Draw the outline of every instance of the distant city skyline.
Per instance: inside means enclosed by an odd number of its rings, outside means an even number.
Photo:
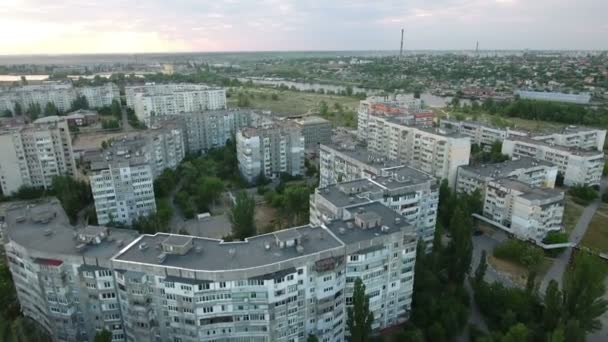
[[[155,0],[126,2],[119,0],[59,0],[50,2],[43,0],[3,0],[0,6],[0,30],[5,33],[0,36],[0,54],[61,54],[238,51],[342,50],[399,50],[400,28],[405,27],[405,50],[427,50],[474,49],[478,40],[482,50],[537,49],[599,50],[607,49],[608,23],[605,19],[608,8],[608,0],[538,0],[534,1],[514,0],[378,0],[373,2],[365,0],[219,0],[215,1],[187,0]]]

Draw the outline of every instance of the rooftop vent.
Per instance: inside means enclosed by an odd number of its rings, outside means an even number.
[[[119,247],[123,246],[124,244],[124,240],[117,240],[116,243]]]
[[[138,246],[139,250],[143,250],[142,251],[147,249],[148,248],[148,244],[144,242],[143,242]]]
[[[304,251],[304,247],[302,245],[298,245],[297,247],[296,245],[296,250],[298,253],[299,254],[303,254]]]
[[[157,259],[158,263],[162,263],[166,260],[167,256],[167,254],[165,253],[160,253],[157,257]]]
[[[384,233],[388,233],[386,232],[390,231],[390,227],[385,225],[384,224],[381,228],[381,231]]]
[[[201,246],[196,246],[195,249],[195,253],[197,254],[201,254],[203,250]]]
[[[271,247],[269,243],[265,243],[264,248],[266,250],[270,250]]]
[[[396,217],[395,220],[395,224],[400,224],[401,222],[401,218],[400,217]]]
[[[233,259],[236,253],[236,249],[232,248],[230,248],[229,250],[229,254]]]
[[[345,229],[344,227],[340,227],[339,229],[339,233],[340,235],[344,235],[346,230]]]
[[[44,236],[49,236],[53,234],[53,231],[49,228],[48,228],[44,230]]]
[[[352,222],[347,222],[347,227],[350,229],[352,229],[354,226]]]

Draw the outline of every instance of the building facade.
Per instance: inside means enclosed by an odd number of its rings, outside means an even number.
[[[367,130],[367,139],[369,151],[385,156],[390,159],[397,160],[412,167],[433,175],[441,179],[447,179],[451,187],[455,186],[458,167],[464,165],[468,165],[471,147],[470,138],[459,133],[441,129],[408,125],[398,118],[388,118],[370,115]]]
[[[211,149],[225,146],[227,141],[235,139],[236,133],[239,129],[250,126],[252,112],[245,110],[231,110],[198,112],[183,114],[185,125],[186,138],[188,151],[193,153],[204,152]]]
[[[499,179],[488,183],[484,199],[483,216],[496,226],[513,234],[518,238],[526,240],[532,239],[536,242],[542,241],[550,231],[561,231],[564,207],[564,193],[555,189],[537,188],[517,180],[505,179]]]
[[[311,197],[310,204],[310,224],[321,224],[325,221],[341,217],[344,210],[362,203],[378,202],[402,215],[408,223],[414,227],[419,238],[423,239],[430,248],[433,242],[438,205],[438,185],[435,178],[416,170],[404,166],[387,170],[384,176],[375,176],[342,182],[317,189]]]
[[[139,120],[149,125],[152,118],[158,116],[175,115],[184,113],[226,109],[226,93],[224,88],[213,88],[205,85],[195,84],[164,84],[162,85],[150,85],[125,87],[125,91],[127,99],[127,106],[133,108]]]
[[[484,123],[473,121],[458,121],[441,119],[440,123],[440,127],[446,129],[454,129],[463,134],[471,138],[471,143],[479,145],[491,145],[497,142],[501,142],[509,137],[513,136],[515,137],[520,136],[524,137],[529,136],[529,133],[525,131],[506,128],[495,127]]]
[[[137,235],[135,231],[94,227],[75,230],[70,226],[57,200],[51,203],[14,207],[7,211],[7,219],[3,229],[4,244],[23,313],[41,323],[58,342],[93,341],[96,330],[104,328],[112,332],[112,342],[199,341],[304,341],[313,333],[320,341],[345,342],[347,308],[351,306],[355,278],[363,279],[374,319],[372,326],[375,332],[408,320],[411,306],[417,238],[412,229],[400,215],[378,203],[367,203],[345,209],[342,216],[318,226],[302,226],[253,237],[237,242],[169,234]],[[38,211],[35,216],[27,211]]]
[[[4,194],[10,194],[18,190],[22,186],[45,188],[51,187],[53,176],[66,175],[73,176],[76,172],[76,168],[68,125],[65,119],[60,117],[45,117],[31,124],[7,128],[0,132],[0,185]]]
[[[111,106],[114,100],[120,102],[120,94],[118,86],[113,83],[108,83],[98,86],[85,86],[76,88],[78,94],[82,96],[86,97],[88,104],[90,108],[96,108],[107,107]]]
[[[603,151],[606,135],[606,130],[583,127],[569,126],[561,130],[545,134],[541,134],[533,136],[533,139],[545,142],[545,143],[558,145],[573,148],[579,148],[587,150],[592,150]]]
[[[239,130],[236,136],[237,154],[239,169],[244,178],[253,183],[261,174],[268,178],[274,178],[284,173],[294,176],[304,175],[305,142],[300,130],[292,125],[286,124],[277,124],[270,128],[246,128]]]
[[[584,185],[595,186],[600,184],[604,162],[604,156],[603,152],[597,151],[590,151],[577,148],[572,148],[554,145],[538,140],[527,138],[511,138],[504,141],[502,147],[502,153],[514,158],[529,157],[548,162],[557,166],[559,172],[564,176],[564,184],[569,186],[576,185]]]
[[[521,157],[520,159],[508,160],[500,163],[464,166],[459,167],[458,172],[456,188],[456,192],[471,194],[478,189],[484,195],[488,182],[501,178],[505,178],[514,179],[536,187],[554,188],[558,170],[557,166],[547,162],[527,157]]]
[[[573,94],[554,92],[546,92],[532,91],[518,90],[514,93],[523,99],[539,100],[570,103],[579,104],[589,104],[591,97],[590,93]]]
[[[360,101],[357,119],[357,134],[360,140],[367,140],[368,128],[370,117],[374,115],[383,117],[402,116],[422,110],[423,103],[420,99],[416,99],[411,96],[405,95],[394,95],[392,96],[373,96],[369,97],[365,100]],[[425,122],[429,115],[425,116],[420,116],[419,119],[423,119]]]
[[[305,147],[307,151],[318,152],[319,150],[319,144],[331,144],[332,128],[331,122],[318,116],[308,116],[294,120],[295,124],[299,127],[305,140]]]

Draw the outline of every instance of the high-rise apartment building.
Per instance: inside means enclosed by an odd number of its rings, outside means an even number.
[[[342,182],[317,189],[311,197],[310,204],[310,223],[319,225],[327,221],[342,217],[343,211],[350,207],[363,203],[378,202],[402,215],[408,223],[414,227],[419,238],[423,239],[430,248],[432,246],[438,207],[438,192],[439,187],[437,181],[434,177],[408,167],[403,166],[392,168],[385,171],[384,175],[371,176]]]
[[[440,127],[444,129],[453,129],[471,138],[471,143],[479,145],[491,145],[496,142],[501,142],[512,136],[522,136],[524,137],[529,136],[529,132],[525,131],[506,128],[497,127],[487,124],[475,121],[459,121],[442,119],[440,122]]]
[[[423,106],[423,102],[419,99],[414,98],[408,95],[396,95],[392,96],[373,96],[369,97],[365,100],[360,101],[357,120],[357,134],[360,139],[367,140],[368,131],[368,127],[370,116],[378,116],[385,117],[400,116],[402,117],[420,111]],[[423,117],[428,118],[428,115]]]
[[[211,111],[185,113],[178,116],[183,116],[188,151],[195,153],[225,146],[227,140],[231,140],[235,139],[236,133],[239,129],[250,126],[252,112],[247,110],[234,110]]]
[[[114,83],[108,83],[98,86],[73,87],[72,83],[47,83],[39,85],[26,85],[12,88],[0,93],[0,111],[7,110],[14,112],[15,104],[18,102],[24,112],[31,105],[39,105],[42,111],[48,103],[53,103],[60,112],[66,112],[70,110],[73,102],[79,96],[84,96],[87,100],[89,107],[96,108],[110,105],[114,99],[120,100],[119,89]]]
[[[112,222],[130,225],[139,217],[147,216],[156,212],[156,207],[153,186],[155,160],[149,161],[144,152],[145,140],[136,139],[116,142],[109,148],[105,150],[90,164],[91,172],[89,179],[99,224],[104,225]]]
[[[262,174],[268,178],[273,178],[285,173],[293,176],[304,175],[305,141],[300,130],[289,123],[278,123],[269,128],[244,128],[238,131],[236,136],[237,154],[239,169],[244,178],[251,182],[255,181],[257,177]]]
[[[319,144],[331,144],[332,128],[331,122],[318,116],[307,116],[294,120],[294,122],[301,130],[305,140],[305,147],[307,151],[315,152],[319,152]]]
[[[18,190],[22,186],[49,188],[52,183],[52,177],[60,175],[74,175],[76,170],[68,124],[63,117],[45,117],[31,124],[5,128],[0,131],[0,185],[4,194],[10,194]]]
[[[351,306],[355,279],[361,278],[366,286],[370,309],[374,315],[372,326],[375,332],[408,320],[411,307],[417,240],[413,229],[402,216],[379,203],[364,203],[344,209],[342,215],[319,226],[301,226],[233,242],[172,234],[138,235],[133,231],[101,227],[71,228],[58,200],[33,204],[17,204],[7,209],[3,233],[4,245],[23,313],[39,322],[59,342],[92,341],[97,330],[111,330],[113,342],[180,341],[184,342],[229,340],[271,342],[304,341],[312,333],[321,341],[343,342],[347,333],[347,308]]]
[[[531,137],[535,140],[539,140],[551,144],[574,148],[579,148],[587,150],[592,150],[603,151],[606,135],[606,130],[602,129],[583,127],[569,126],[561,130],[545,133],[538,134]]]
[[[470,138],[454,131],[425,127],[406,125],[399,117],[390,117],[370,116],[367,129],[367,141],[369,150],[393,160],[397,160],[421,171],[431,174],[440,179],[447,179],[450,186],[455,186],[458,167],[469,163],[471,145]]]
[[[534,187],[520,181],[504,178],[488,182],[486,190],[483,207],[483,216],[494,225],[514,235],[518,238],[526,240],[531,239],[540,243],[550,231],[561,231],[564,206],[564,193],[555,189],[542,188]]]
[[[163,84],[161,85],[150,85],[125,87],[125,91],[127,99],[127,106],[133,108],[138,119],[149,125],[152,117],[159,116],[173,115],[191,112],[226,109],[226,93],[224,88],[213,88],[205,85],[195,84]]]
[[[538,140],[527,138],[519,137],[517,138],[510,138],[504,141],[502,147],[502,153],[516,158],[525,157],[530,157],[548,162],[557,166],[559,171],[563,176],[565,185],[587,185],[592,186],[600,184],[604,162],[604,156],[603,152],[585,150],[578,148],[565,147],[548,143]]]
[[[557,166],[547,162],[527,157],[523,157],[513,160],[509,160],[499,163],[463,166],[459,167],[458,172],[456,190],[459,193],[465,193],[470,194],[479,189],[484,194],[488,182],[502,178],[514,179],[536,187],[554,188],[558,170]]]

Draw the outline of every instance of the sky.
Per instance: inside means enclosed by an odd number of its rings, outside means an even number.
[[[0,0],[0,54],[121,53],[168,52],[326,50],[399,50],[400,28],[405,27],[405,49],[418,50],[474,49],[477,40],[481,49],[608,49],[608,0]]]

